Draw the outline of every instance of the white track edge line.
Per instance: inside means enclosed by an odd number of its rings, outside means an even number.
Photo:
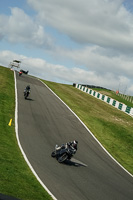
[[[14,72],[15,88],[15,129],[17,141],[22,154],[29,167],[34,175],[42,186],[48,193],[53,199],[53,200],[57,200],[56,198],[44,184],[39,177],[33,168],[28,159],[26,155],[23,150],[23,149],[19,140],[18,131],[18,103],[17,90],[16,75],[15,70]]]
[[[57,97],[59,96],[55,94],[44,82],[39,79],[37,80],[40,80],[54,95],[69,109],[72,113],[73,113],[82,124],[93,137],[103,149],[118,165],[132,177],[133,177],[133,175],[129,172],[127,171],[129,170],[127,170],[113,157],[103,146],[93,134],[89,129],[81,120],[70,108],[64,101],[63,103],[63,100],[59,97]]]

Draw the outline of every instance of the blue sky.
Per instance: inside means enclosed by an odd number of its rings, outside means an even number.
[[[20,69],[29,70],[30,74],[48,80],[67,84],[78,83],[90,84],[105,87],[109,89],[115,90],[119,89],[123,93],[130,95],[133,95],[133,52],[133,0],[127,0],[66,0],[11,0],[2,0],[0,8],[0,64],[8,67],[10,62],[11,62],[15,59],[21,60]]]

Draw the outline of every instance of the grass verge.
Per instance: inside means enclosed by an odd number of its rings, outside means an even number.
[[[44,189],[37,180],[27,165],[19,149],[16,138],[14,118],[15,118],[14,112],[15,108],[15,97],[14,80],[14,76],[13,71],[9,70],[8,68],[2,67],[0,65],[0,193],[8,195],[13,196],[19,199],[30,200],[42,200],[46,199],[49,200],[53,200],[50,196]],[[10,119],[12,119],[12,125],[8,126]]]
[[[133,118],[129,116],[123,112],[91,96],[77,89],[70,85],[66,85],[47,81],[43,81],[74,111],[85,124],[102,144],[113,157],[126,169],[132,174],[133,174]]]

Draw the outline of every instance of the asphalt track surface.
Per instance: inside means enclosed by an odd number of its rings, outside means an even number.
[[[29,161],[41,180],[54,196],[59,200],[69,200],[67,199],[76,200],[133,200],[133,178],[114,161],[101,147],[87,130],[69,109],[42,83],[38,80],[29,76],[23,74],[20,78],[16,72],[17,83],[18,105],[18,132],[21,145]],[[73,160],[62,164],[58,163],[57,160],[51,157],[51,152],[54,150],[55,144],[61,144],[75,139],[79,141],[78,150]],[[31,87],[31,93],[28,100],[25,100],[23,94],[24,89],[29,83]]]

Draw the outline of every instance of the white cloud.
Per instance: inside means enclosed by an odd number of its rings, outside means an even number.
[[[37,15],[36,16],[26,14],[23,9],[17,8],[18,7],[11,8],[11,15],[0,15],[0,40],[9,42],[10,43],[19,45],[20,44],[24,46],[26,51],[30,47],[27,57],[25,51],[20,55],[7,51],[1,51],[0,60],[1,63],[7,66],[12,59],[18,59],[22,60],[23,67],[32,74],[48,80],[70,83],[74,82],[97,85],[112,89],[118,89],[119,84],[121,86],[121,90],[128,86],[133,95],[132,87],[133,83],[132,79],[133,73],[132,65],[133,61],[132,53],[133,49],[133,13],[128,11],[124,6],[124,0],[72,0],[65,1],[63,0],[27,0],[30,6],[36,11]],[[33,47],[38,52],[38,56],[41,51],[41,57],[45,56],[46,54],[53,59],[49,62],[36,56],[33,59],[32,50]],[[69,40],[60,40],[66,36]],[[52,64],[53,61],[57,62],[58,59],[58,64]],[[72,63],[70,67],[68,67],[68,63]]]
[[[133,49],[133,27],[132,23],[133,19],[133,15],[127,11],[123,5],[124,0],[111,0],[107,1],[103,0],[87,0],[79,1],[81,0],[66,1],[58,0],[54,1],[50,0],[49,1],[45,0],[35,1],[37,0],[28,0],[28,2],[38,13],[40,19],[49,25],[56,28],[56,29],[69,36],[70,38],[79,43],[91,43],[99,45],[105,47],[114,47],[119,49],[122,48]]]
[[[5,39],[11,43],[15,43],[14,44],[18,43],[22,43],[27,46],[40,47],[45,49],[46,48],[50,48],[53,46],[53,42],[51,37],[44,31],[44,27],[37,23],[38,22],[34,19],[31,19],[27,14],[26,15],[22,9],[15,7],[16,8],[11,8],[11,15],[9,16],[1,15],[0,18],[0,35],[2,35],[4,39]]]
[[[88,70],[77,68],[79,67],[68,68],[62,65],[56,65],[49,63],[42,59],[38,58],[27,57],[23,55],[19,55],[15,53],[8,51],[1,51],[0,54],[0,58],[1,64],[8,67],[9,64],[11,60],[17,59],[22,61],[20,67],[25,70],[29,70],[30,74],[41,78],[47,80],[58,82],[68,83],[72,84],[73,83],[79,83],[90,84],[104,87],[115,90],[120,86],[120,91],[123,92],[124,88],[130,85],[130,90],[127,89],[127,92],[129,92],[133,94],[133,92],[132,88],[133,84],[130,83],[130,79],[129,79],[125,76],[117,76],[110,72],[106,72],[103,74],[98,73],[92,70]]]
[[[109,56],[107,52],[109,50],[105,49],[104,49],[98,46],[88,46],[80,49],[74,50],[59,49],[61,48],[56,49],[56,55],[58,55],[63,58],[67,60],[71,60],[70,59],[74,61],[76,66],[81,67],[79,66],[83,66],[85,67],[87,71],[93,71],[98,74],[100,75],[108,73],[110,73],[114,74],[114,77],[122,76],[126,76],[132,79],[133,75],[133,69],[132,71],[133,62],[133,58],[131,57],[126,56],[123,54],[116,53],[114,54],[109,52]]]

